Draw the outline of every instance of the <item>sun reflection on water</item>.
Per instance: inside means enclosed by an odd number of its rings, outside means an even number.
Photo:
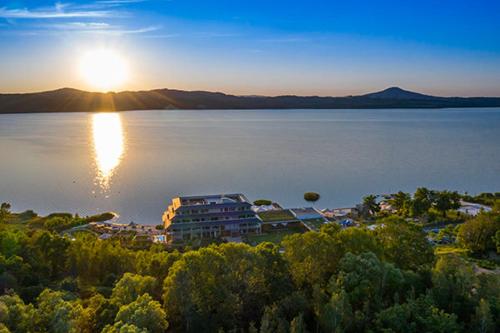
[[[110,190],[111,180],[116,169],[119,165],[124,155],[124,136],[121,118],[118,113],[99,113],[92,115],[92,129],[94,149],[94,156],[97,170],[96,179],[96,184],[100,186],[103,191]]]

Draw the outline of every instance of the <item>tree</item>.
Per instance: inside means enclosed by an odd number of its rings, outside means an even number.
[[[400,332],[417,333],[421,332],[438,333],[457,333],[461,331],[461,327],[457,322],[457,317],[453,314],[449,314],[439,309],[433,304],[431,299],[425,295],[415,300],[410,299],[407,303],[397,304],[381,311],[376,315],[375,326],[378,332]]]
[[[371,252],[367,252],[359,255],[348,253],[344,256],[340,262],[338,276],[333,276],[329,284],[329,289],[333,294],[344,290],[353,310],[363,311],[368,316],[384,306],[393,302],[393,298],[395,293],[403,291],[404,279],[401,271],[390,264],[382,262]]]
[[[119,306],[125,305],[130,303],[136,300],[140,296],[147,293],[150,295],[156,295],[159,300],[159,293],[157,281],[156,279],[150,276],[145,276],[129,273],[125,273],[122,277],[116,284],[112,291],[111,300]]]
[[[476,306],[475,314],[472,320],[472,324],[471,326],[476,332],[481,333],[493,333],[495,330],[495,324],[493,320],[490,308],[490,304],[485,299],[481,299],[477,307]]]
[[[149,294],[145,294],[140,296],[132,303],[122,306],[116,316],[115,323],[121,323],[135,326],[136,327],[152,333],[160,333],[165,331],[168,327],[168,323],[165,319],[166,315],[159,302],[153,300]]]
[[[277,305],[267,306],[264,311],[261,321],[260,333],[286,333],[290,330],[288,321],[284,318],[282,316]]]
[[[305,297],[304,293],[298,292],[294,292],[279,300],[274,302],[270,305],[265,306],[261,320],[260,333],[269,333],[280,332],[285,333],[290,332],[290,324],[293,320],[307,311],[308,305],[307,299]],[[297,320],[296,325],[300,326],[299,320]]]
[[[461,225],[458,234],[458,240],[463,246],[475,253],[484,253],[490,250],[496,250],[495,236],[498,231],[500,231],[500,216],[490,213],[482,213]]]
[[[483,299],[488,302],[491,308],[492,312],[495,316],[497,320],[500,320],[499,313],[500,315],[500,276],[497,274],[479,274],[476,281],[475,288],[474,299],[479,300]]]
[[[320,228],[320,232],[324,233],[332,237],[335,237],[341,230],[342,229],[340,225],[332,222],[333,223],[329,223],[323,224]]]
[[[32,304],[25,304],[21,298],[15,294],[13,295],[6,295],[0,296],[0,322],[6,326],[12,333],[31,332],[35,331],[35,326],[34,320],[36,313]]]
[[[466,318],[469,314],[473,312],[473,308],[472,295],[474,286],[476,283],[476,277],[470,264],[469,264],[457,255],[449,254],[440,257],[432,271],[432,284],[433,282],[432,294],[434,301],[439,307],[449,313],[456,313],[460,319]]]
[[[495,213],[500,213],[500,194],[499,192],[498,195],[499,198],[494,201],[492,207],[492,211]]]
[[[146,329],[138,328],[138,327],[132,324],[127,324],[122,322],[118,322],[113,325],[114,326],[108,325],[103,329],[101,333],[151,333]]]
[[[389,199],[389,202],[397,212],[399,215],[403,216],[407,216],[409,213],[412,202],[410,194],[400,191],[397,193],[392,195],[391,199]]]
[[[65,272],[67,257],[67,250],[71,244],[70,240],[57,234],[46,231],[38,231],[31,236],[32,250],[32,254],[36,254],[37,265],[47,268],[48,278],[55,279],[62,276]]]
[[[420,187],[422,188],[418,188],[414,194],[411,206],[410,211],[411,216],[416,217],[420,217],[425,214],[427,214],[432,205],[432,192],[424,187]]]
[[[495,240],[496,252],[499,253],[500,253],[500,230],[496,230],[498,231],[495,234]]]
[[[23,232],[19,231],[6,230],[2,230],[0,234],[0,254],[4,255],[7,258],[19,254],[26,240],[26,236]]]
[[[104,242],[91,235],[77,235],[75,241],[71,241],[71,245],[68,249],[68,258],[67,263],[69,270],[74,276],[78,276],[79,280],[84,284],[97,285],[112,287],[116,279],[125,273],[133,270],[135,255],[133,251],[121,246],[119,242],[115,240],[108,240]]]
[[[83,313],[83,309],[79,303],[72,300],[70,295],[61,292],[45,289],[39,296],[37,299],[38,305],[37,310],[38,326],[46,329],[47,331],[56,333],[63,332],[80,332],[85,331],[80,328],[80,323],[84,317]]]
[[[149,250],[141,251],[136,252],[135,261],[135,269],[139,274],[152,276],[159,281],[163,281],[167,275],[170,268],[182,255],[177,251],[171,252],[164,251],[164,249],[162,248],[151,247]]]
[[[363,198],[363,204],[362,202],[363,211],[367,213],[364,215],[372,216],[379,212],[380,210],[380,206],[377,202],[377,197],[379,196],[373,195],[368,195]]]
[[[271,200],[263,199],[259,199],[257,200],[256,200],[252,203],[256,206],[267,206],[272,204],[272,201]]]
[[[450,224],[439,230],[439,231],[436,237],[437,241],[454,242],[457,236],[460,226],[458,226]]]
[[[434,206],[438,211],[442,213],[442,216],[446,218],[448,210],[453,209],[458,209],[460,206],[460,196],[457,192],[443,191],[437,191],[433,193],[433,202]]]
[[[295,234],[287,237],[281,242],[284,249],[284,258],[289,264],[292,277],[297,286],[302,287],[307,285],[312,286],[316,284],[325,285],[330,277],[336,270],[338,262],[342,255],[339,250],[339,247],[335,239],[324,233],[314,232],[308,232],[304,234]]]
[[[340,248],[342,253],[346,253],[359,254],[366,252],[371,252],[380,257],[382,257],[383,249],[377,238],[375,237],[373,232],[369,230],[361,228],[346,228],[335,234],[337,239],[338,239]]]
[[[428,241],[425,233],[420,226],[406,222],[405,220],[396,218],[387,218],[380,221],[384,225],[377,229],[375,233],[384,250],[384,255],[387,260],[395,264],[399,267],[405,269],[417,270],[426,266],[430,266],[434,259],[434,252],[432,247]]]
[[[319,326],[323,332],[343,332],[348,331],[353,322],[352,309],[348,299],[347,293],[343,290],[335,291],[328,299],[328,294],[323,290],[319,288],[315,288],[313,294],[313,300],[314,304],[313,306]]]
[[[320,194],[319,194],[315,192],[305,192],[304,195],[304,200],[308,202],[314,203],[320,199]]]
[[[11,205],[8,203],[5,202],[0,205],[0,223],[3,222],[6,217],[10,214],[10,211]]]
[[[100,332],[108,325],[113,325],[116,315],[119,309],[119,307],[114,303],[100,294],[96,294],[83,302],[87,305],[85,309],[88,313],[88,317],[91,319],[88,324],[91,328],[91,332]]]
[[[293,290],[290,276],[288,273],[286,264],[279,252],[279,247],[269,243],[260,245],[254,248],[244,244],[227,243],[213,248],[224,256],[226,263],[226,277],[229,282],[226,286],[230,291],[239,306],[234,313],[238,321],[236,325],[243,328],[249,321],[257,321],[262,315],[263,308],[277,299],[280,299],[287,295]]]
[[[303,316],[303,314],[300,314],[293,319],[290,326],[290,333],[305,333],[307,332],[306,327]]]
[[[183,327],[183,330],[190,332],[205,331],[213,331],[222,327],[230,328],[234,326],[237,313],[237,298],[233,295],[228,287],[232,283],[229,279],[227,267],[224,256],[214,248],[209,247],[185,253],[171,268],[163,286],[163,303],[169,322]]]
[[[164,283],[163,299],[168,318],[173,325],[182,326],[185,331],[215,330],[220,328],[229,329],[236,327],[246,327],[250,321],[258,321],[266,304],[270,304],[277,299],[281,298],[290,293],[291,289],[291,283],[286,263],[280,255],[278,247],[269,243],[262,244],[254,248],[244,244],[227,243],[217,246],[213,246],[186,253],[172,267]]]

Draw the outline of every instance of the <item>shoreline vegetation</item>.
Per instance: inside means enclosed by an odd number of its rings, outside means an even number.
[[[0,114],[74,112],[131,111],[138,110],[203,110],[218,109],[222,110],[279,109],[365,109],[424,108],[428,109],[443,108],[500,107],[500,97],[445,97],[426,95],[409,91],[396,87],[392,87],[378,92],[355,96],[334,97],[324,96],[298,96],[294,95],[272,96],[243,96],[231,95],[218,92],[198,91],[187,91],[171,89],[160,89],[145,91],[130,91],[101,93],[84,91],[70,88],[64,88],[51,91],[28,93],[0,93]]]
[[[116,217],[113,213],[84,217],[67,213],[56,213],[42,217],[31,211],[13,213],[8,203],[2,203],[0,211],[0,332],[159,332],[246,332],[251,333],[362,332],[494,332],[500,325],[500,193],[485,193],[473,196],[450,191],[434,191],[419,187],[414,194],[402,192],[382,196],[367,195],[357,207],[357,213],[338,219],[332,216],[315,231],[293,228],[244,238],[241,244],[218,239],[172,247],[167,244],[146,242],[129,233],[104,240],[88,230],[79,230],[69,234],[67,230],[92,223],[102,223]],[[488,207],[472,214],[462,212],[464,201]],[[291,217],[280,211],[266,216],[272,221]],[[272,199],[255,200],[259,206],[273,205]],[[320,199],[320,193],[307,194],[307,199]]]

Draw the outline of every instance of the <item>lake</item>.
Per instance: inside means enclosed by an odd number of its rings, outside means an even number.
[[[305,206],[302,196],[305,191],[318,191],[322,196],[315,206],[319,208],[353,206],[369,193],[389,193],[401,190],[413,192],[417,186],[425,186],[434,189],[449,189],[469,192],[500,191],[500,108],[485,109],[391,110],[254,110],[140,111],[91,114],[87,113],[0,115],[0,202],[11,202],[14,210],[32,209],[41,214],[64,211],[85,215],[108,211],[119,212],[121,222],[160,223],[162,214],[173,196],[241,192],[252,200],[260,198],[272,199],[286,207]]]

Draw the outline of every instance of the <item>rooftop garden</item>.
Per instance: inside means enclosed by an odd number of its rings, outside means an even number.
[[[310,228],[315,230],[319,230],[320,229],[322,225],[326,224],[325,220],[321,218],[317,218],[313,219],[305,219],[301,221]]]
[[[292,213],[288,210],[271,210],[273,211],[259,212],[257,215],[261,218],[263,222],[276,222],[285,221],[296,220],[296,219]]]

